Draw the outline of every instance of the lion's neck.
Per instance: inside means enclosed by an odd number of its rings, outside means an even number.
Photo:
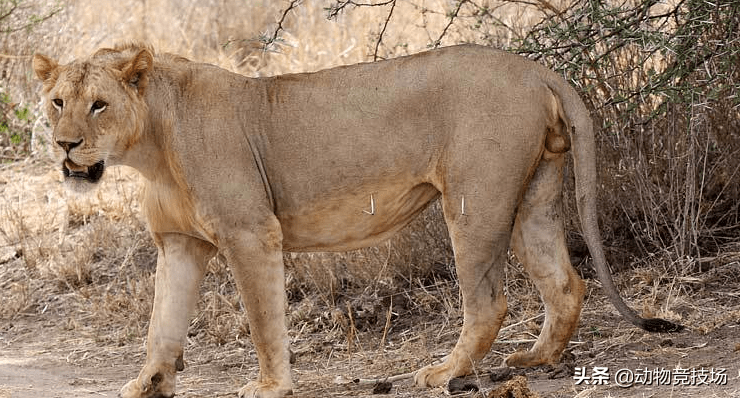
[[[162,171],[166,169],[164,157],[162,151],[154,145],[144,142],[139,142],[129,149],[121,159],[120,164],[134,168],[148,180],[154,181],[162,178]]]

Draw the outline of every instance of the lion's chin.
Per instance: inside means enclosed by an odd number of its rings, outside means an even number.
[[[89,191],[96,186],[103,174],[105,168],[105,164],[103,160],[99,161],[91,166],[80,166],[67,159],[62,164],[62,170],[66,185],[74,191],[83,193]]]

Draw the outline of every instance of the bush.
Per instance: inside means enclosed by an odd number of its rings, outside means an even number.
[[[737,160],[740,99],[737,95],[740,89],[737,66],[740,62],[740,3],[687,0],[670,7],[655,0],[632,4],[577,0],[561,13],[545,10],[548,15],[523,38],[514,42],[513,50],[544,62],[563,74],[570,82],[581,89],[583,97],[600,120],[601,175],[611,200],[603,200],[605,215],[616,227],[611,229],[611,240],[635,243],[636,254],[642,255],[667,250],[677,257],[714,254],[726,243],[738,240],[738,185],[740,164]]]
[[[32,113],[27,105],[15,102],[10,93],[10,77],[5,64],[0,64],[0,74],[2,78],[2,84],[0,84],[0,162],[16,161],[26,158],[31,153],[32,129]],[[45,4],[41,8],[34,2],[23,0],[0,0],[0,35],[4,35],[6,39],[8,35],[18,32],[29,31],[39,24],[61,11],[61,6],[57,4]],[[10,54],[6,54],[2,51],[0,59],[12,62],[24,61],[29,57]],[[0,40],[4,49],[6,43]]]
[[[460,0],[447,4],[446,12],[418,7],[421,21],[425,21],[431,16],[444,16],[446,22],[439,31],[430,33],[428,47],[471,41],[503,48],[535,59],[557,71],[579,90],[597,122],[602,213],[602,228],[611,253],[640,257],[659,252],[672,258],[697,257],[716,253],[726,244],[737,241],[740,231],[739,201],[740,159],[740,82],[740,2],[685,0],[672,4],[656,0],[624,1],[573,0],[561,8],[550,2],[521,3],[514,11],[510,2],[494,3]],[[342,0],[334,3],[329,11],[368,4]],[[389,7],[391,12],[379,24],[384,27],[390,23],[395,0],[375,2]],[[571,223],[575,223],[574,200],[567,200],[571,215]],[[566,198],[572,194],[572,182],[566,182]],[[386,39],[381,33],[377,37],[378,43]]]
[[[16,103],[12,103],[10,96],[0,90],[0,162],[15,161],[23,159],[30,153],[31,133],[31,113],[28,107],[22,106]]]

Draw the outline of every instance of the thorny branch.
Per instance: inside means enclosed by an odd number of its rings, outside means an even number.
[[[387,27],[392,15],[395,8],[396,2],[395,0],[392,0],[390,9],[388,14],[386,18],[382,29],[377,38],[374,51],[373,60],[377,62],[378,56],[378,51]]]
[[[18,0],[12,0],[8,2],[11,5],[5,10],[0,9],[0,33],[7,34],[16,32],[30,28],[35,25],[45,21],[52,17],[62,10],[62,7],[58,5],[47,13],[41,16],[33,16],[28,19],[27,22],[23,22],[18,25],[12,26],[14,25],[12,21],[4,21],[7,19],[14,13],[20,10],[27,9],[28,7],[23,7],[18,4],[22,3]]]
[[[351,5],[355,7],[373,7],[384,6],[388,5],[392,3],[395,4],[396,0],[389,0],[376,3],[370,3],[356,2],[352,0],[340,0],[336,2],[336,3],[325,9],[328,13],[328,19],[333,19],[342,11],[347,7]]]
[[[287,8],[284,10],[276,28],[271,37],[267,38],[262,38],[261,40],[263,44],[263,51],[267,51],[275,42],[279,40],[279,35],[282,30],[285,30],[283,25],[288,14],[288,13],[294,9],[300,4],[301,0],[291,0]]]
[[[2,20],[10,16],[18,7],[18,2],[16,1],[11,1],[12,6],[8,8],[7,12],[0,14],[0,20]]]
[[[385,19],[383,26],[376,41],[373,56],[373,61],[377,61],[379,48],[396,5],[396,0],[390,0],[374,3],[370,3],[356,2],[352,0],[340,0],[326,9],[328,12],[328,19],[333,19],[348,6],[361,7],[377,7],[391,5],[390,9]]]
[[[455,19],[458,15],[463,5],[469,1],[467,0],[459,0],[456,8],[452,13],[448,14],[449,20],[437,40],[433,44],[434,49],[440,46],[441,41],[446,34],[451,25],[453,24]]]

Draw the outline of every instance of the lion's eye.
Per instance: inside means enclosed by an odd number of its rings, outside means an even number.
[[[91,108],[91,112],[95,115],[99,114],[100,113],[106,109],[108,104],[104,101],[98,100],[92,104]]]
[[[64,102],[62,99],[56,98],[52,100],[53,106],[59,110],[60,110],[63,108]]]

